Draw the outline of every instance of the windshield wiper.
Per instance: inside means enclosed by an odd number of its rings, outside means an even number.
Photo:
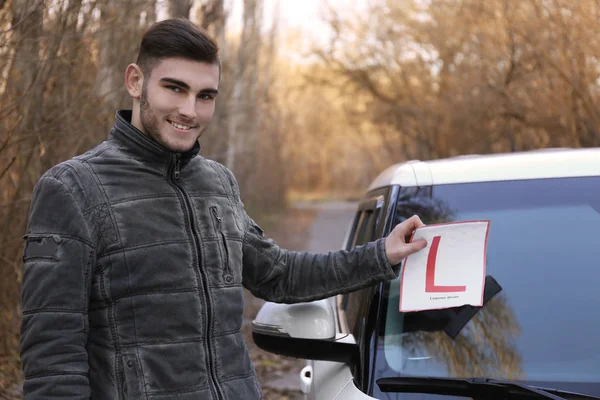
[[[572,398],[596,398],[591,396],[552,389],[540,388],[509,380],[501,380],[486,378],[443,378],[421,377],[388,377],[378,379],[376,382],[382,392],[396,392],[421,393],[460,396],[476,398],[484,398],[509,397],[510,395],[523,396],[561,400]]]

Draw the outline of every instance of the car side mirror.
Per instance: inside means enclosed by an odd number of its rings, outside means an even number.
[[[262,306],[252,324],[252,333],[255,344],[260,348],[265,351],[284,356],[304,359],[341,362],[351,364],[358,355],[358,348],[352,335],[338,333],[335,310],[329,300],[325,299],[307,303],[285,304],[267,302]]]

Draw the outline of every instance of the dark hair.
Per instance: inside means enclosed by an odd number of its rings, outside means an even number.
[[[145,75],[149,76],[153,68],[162,60],[169,58],[178,57],[196,61],[219,65],[220,70],[219,48],[217,43],[209,36],[205,30],[188,19],[180,18],[162,20],[154,24],[146,31],[142,40],[140,49],[136,63]]]

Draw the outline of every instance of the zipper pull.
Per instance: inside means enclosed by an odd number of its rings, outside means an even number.
[[[175,155],[175,161],[174,178],[176,180],[178,180],[180,176],[180,155],[176,154],[178,155]]]

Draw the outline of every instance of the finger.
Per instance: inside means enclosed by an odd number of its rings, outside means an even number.
[[[415,215],[410,218],[411,220],[412,218],[415,229],[418,228],[424,227],[425,225],[422,221],[418,215]]]
[[[413,232],[415,230],[418,228],[423,227],[425,226],[417,215],[415,215],[410,218],[404,221],[400,224],[398,225],[400,232],[400,233],[403,237],[410,236]]]

